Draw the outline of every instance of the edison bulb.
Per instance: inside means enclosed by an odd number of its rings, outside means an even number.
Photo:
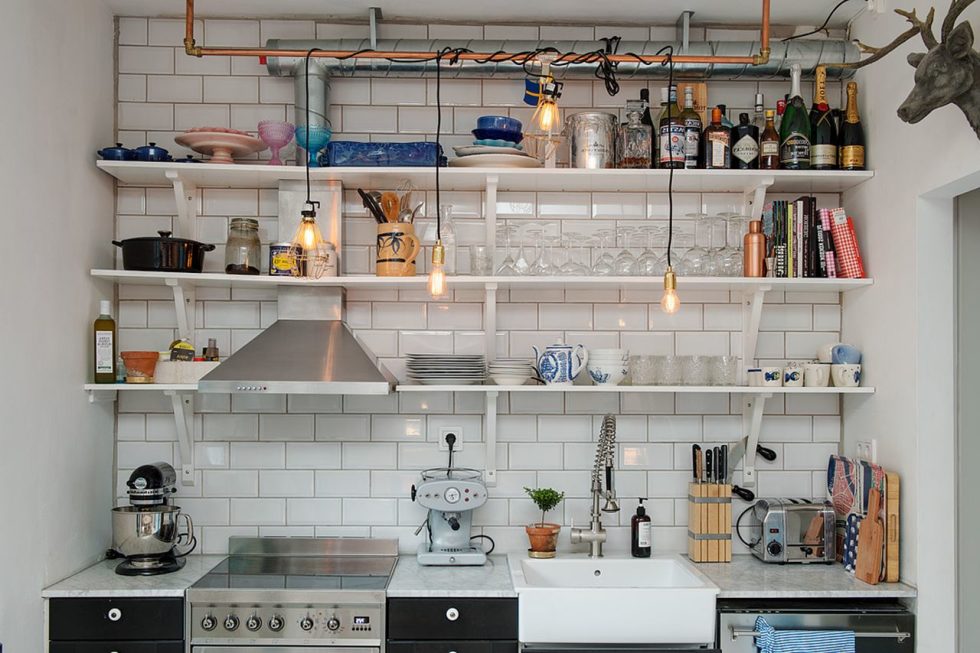
[[[312,250],[317,244],[316,224],[312,223],[304,222],[301,228],[301,232],[300,241],[305,250]]]
[[[553,100],[547,99],[543,99],[537,108],[533,121],[540,130],[546,132],[552,131],[554,127],[560,123],[560,111],[557,105]]]
[[[674,314],[680,309],[680,300],[676,290],[670,289],[664,291],[660,304],[662,311],[667,314]]]
[[[428,282],[428,292],[434,298],[442,296],[446,293],[446,279],[444,267],[445,257],[445,248],[439,240],[433,249],[431,267]]]

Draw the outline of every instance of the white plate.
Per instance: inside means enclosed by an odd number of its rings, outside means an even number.
[[[453,151],[460,157],[484,154],[518,154],[522,156],[530,156],[529,154],[515,148],[507,147],[479,145],[470,145],[466,146],[455,146]]]
[[[539,168],[543,165],[538,159],[521,154],[512,154],[496,153],[494,154],[476,154],[457,158],[450,160],[448,165],[451,167],[493,167],[516,168]]]

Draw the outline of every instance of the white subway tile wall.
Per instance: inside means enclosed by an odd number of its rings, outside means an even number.
[[[200,526],[203,553],[223,553],[231,535],[368,535],[399,538],[406,553],[418,545],[413,530],[425,515],[407,496],[419,470],[446,464],[437,442],[449,428],[459,435],[458,463],[478,467],[484,463],[483,396],[416,393],[377,397],[197,396],[195,403],[197,486],[179,488],[179,501]],[[684,551],[690,444],[733,443],[741,433],[740,401],[725,395],[501,395],[497,450],[498,483],[474,518],[479,530],[495,538],[500,551],[526,548],[523,525],[537,516],[522,487],[552,485],[568,494],[551,519],[566,524],[587,519],[589,475],[602,414],[618,415],[620,513],[608,518],[613,548],[627,547],[629,518],[639,497],[647,497],[658,551]],[[182,129],[209,125],[255,131],[258,120],[293,117],[292,80],[272,77],[253,59],[188,58],[181,47],[182,22],[165,19],[121,18],[119,36],[118,138],[132,147],[152,139],[182,156],[172,137]],[[560,340],[596,347],[626,347],[636,354],[739,354],[742,311],[736,292],[682,292],[682,311],[668,318],[659,309],[659,291],[498,291],[498,353],[505,356],[530,356],[530,348]],[[349,291],[347,321],[374,354],[395,373],[402,373],[405,355],[418,352],[471,353],[484,350],[482,293],[457,291],[452,299],[434,302],[418,291]],[[819,476],[840,442],[839,399],[830,396],[774,398],[767,403],[761,438],[780,454],[776,462],[759,462],[759,495],[811,496],[821,492]],[[379,140],[434,139],[435,80],[332,79],[330,98],[335,137]],[[547,233],[590,236],[603,229],[659,224],[666,218],[667,198],[663,193],[501,192],[497,199],[497,218],[514,226],[544,221]],[[840,298],[834,293],[773,293],[763,313],[758,349],[762,365],[815,357],[816,346],[840,340]],[[120,393],[117,421],[117,501],[125,502],[123,482],[134,467],[153,460],[180,461],[168,399],[151,393]],[[196,347],[215,337],[224,357],[234,352],[277,317],[274,291],[198,289]],[[466,143],[477,116],[494,112],[528,118],[518,81],[448,79],[441,90],[447,144]],[[208,269],[221,270],[221,251],[230,217],[259,217],[263,245],[278,240],[276,191],[206,189],[197,192],[201,239],[220,246],[207,260]],[[659,28],[554,26],[382,24],[383,38],[590,39],[617,34],[629,39],[660,38]],[[120,286],[117,311],[121,349],[161,349],[175,337],[175,314],[165,288]],[[211,45],[256,46],[271,38],[366,38],[367,26],[283,20],[203,20],[196,27]],[[124,238],[172,228],[176,209],[171,189],[119,187],[117,199],[117,237]],[[375,230],[352,188],[344,196],[344,272],[370,274]],[[562,98],[565,107],[617,109],[647,85],[655,91],[662,83],[624,81],[621,95],[610,99],[600,82],[568,81]],[[459,245],[483,243],[485,198],[481,192],[453,192],[442,198],[454,205]],[[741,209],[740,193],[682,194],[674,196],[680,231],[693,232],[685,213]],[[749,81],[709,83],[710,101],[727,102],[733,114],[749,108],[760,87],[771,101],[783,87]],[[425,217],[434,215],[435,196],[420,192]],[[837,195],[820,196],[822,207],[837,203]],[[432,221],[420,218],[419,233]],[[466,272],[468,255],[457,259]]]

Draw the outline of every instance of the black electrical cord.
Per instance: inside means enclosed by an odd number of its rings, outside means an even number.
[[[309,143],[310,135],[310,87],[309,82],[310,70],[309,66],[312,53],[322,49],[314,47],[308,50],[305,59],[305,66],[304,70],[305,78],[305,123],[306,123],[304,151],[306,155],[305,169],[306,189],[306,205],[313,206],[311,198],[310,163]],[[324,116],[325,119],[329,120]]]
[[[667,256],[667,266],[670,270],[672,265],[671,253],[673,233],[673,178],[674,168],[671,161],[668,177],[668,203],[669,207],[668,220],[668,236],[666,258]],[[660,49],[656,54],[659,55],[666,53],[666,58],[660,65],[668,65],[668,92],[667,115],[668,124],[669,126],[671,115],[671,104],[669,94],[673,89],[673,71],[674,67],[673,56],[673,46],[667,45]],[[668,156],[672,160],[672,154]],[[668,148],[670,141],[668,137]]]
[[[739,540],[747,547],[751,549],[755,547],[761,540],[761,537],[752,543],[747,542],[742,536],[740,530],[740,525],[744,516],[754,508],[754,504],[742,511],[736,520],[735,525],[735,532]]]
[[[470,540],[479,539],[484,539],[490,541],[490,549],[484,552],[486,555],[490,555],[495,549],[495,542],[492,537],[481,534],[471,536]]]
[[[801,34],[795,35],[782,39],[781,42],[785,42],[797,39],[816,34],[823,31],[829,23],[831,19],[838,9],[850,0],[841,0],[830,12],[824,21],[821,26],[812,31]]]

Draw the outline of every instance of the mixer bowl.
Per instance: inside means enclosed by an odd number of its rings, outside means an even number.
[[[169,553],[179,542],[193,542],[193,526],[189,515],[181,512],[178,506],[163,505],[159,506],[120,506],[112,509],[112,549],[127,557],[138,557],[157,556]],[[178,521],[183,518],[187,527],[185,533],[179,532]]]

